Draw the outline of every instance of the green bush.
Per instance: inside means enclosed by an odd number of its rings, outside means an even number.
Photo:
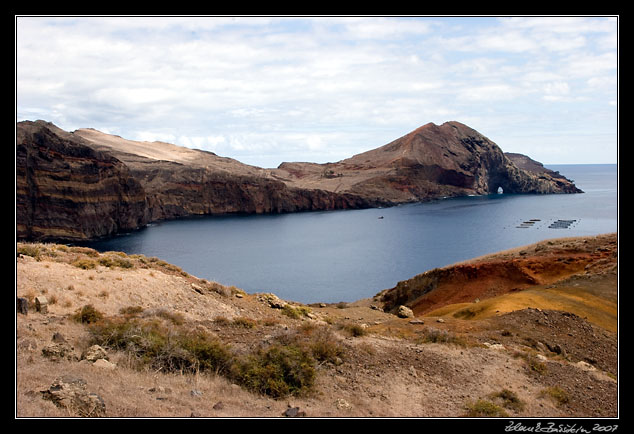
[[[307,307],[303,306],[293,306],[289,304],[285,304],[282,309],[282,313],[289,317],[294,319],[298,319],[304,316],[308,316],[311,310]]]
[[[234,364],[231,375],[239,384],[252,391],[270,396],[274,398],[279,398],[290,395],[297,395],[308,391],[314,384],[316,374],[314,358],[305,350],[297,346],[292,345],[286,346],[274,345],[266,349],[260,349],[254,354],[248,355],[245,359]]]

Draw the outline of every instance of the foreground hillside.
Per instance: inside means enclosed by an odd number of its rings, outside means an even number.
[[[26,299],[28,311],[16,315],[16,411],[18,417],[104,416],[109,417],[501,417],[618,417],[617,276],[616,234],[595,237],[556,239],[468,262],[474,265],[495,261],[509,263],[539,254],[543,261],[551,257],[551,267],[533,268],[533,284],[498,293],[479,293],[479,298],[467,302],[442,296],[452,283],[446,280],[436,305],[420,310],[410,301],[415,316],[394,310],[383,294],[353,303],[302,305],[282,301],[272,294],[246,294],[240,289],[202,280],[156,258],[53,244],[17,243],[16,287],[18,299]],[[474,268],[469,280],[495,284],[496,275]],[[572,266],[583,258],[584,266]]]

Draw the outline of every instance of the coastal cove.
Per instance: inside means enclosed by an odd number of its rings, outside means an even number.
[[[136,231],[106,239],[83,244],[101,251],[114,251],[158,257],[197,277],[240,288],[249,293],[271,292],[284,299],[303,303],[353,301],[370,297],[400,281],[434,268],[551,238],[604,234],[618,231],[617,165],[547,165],[572,180],[585,193],[577,194],[498,194],[444,199],[385,208],[276,214],[208,216],[158,222]]]

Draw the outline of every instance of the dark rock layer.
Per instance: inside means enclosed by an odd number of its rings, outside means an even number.
[[[149,222],[149,216],[145,192],[140,183],[131,175],[125,165],[109,155],[94,150],[77,138],[71,139],[67,134],[53,125],[41,122],[20,122],[17,131],[16,158],[16,234],[18,239],[40,240],[57,239],[88,239],[110,235],[122,231],[139,228]]]

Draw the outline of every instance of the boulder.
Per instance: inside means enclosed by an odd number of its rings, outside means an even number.
[[[36,308],[37,311],[44,314],[48,312],[48,301],[46,297],[42,295],[35,298],[35,302]]]
[[[87,360],[93,362],[98,361],[96,360],[103,359],[108,360],[108,356],[106,350],[101,347],[102,346],[97,345],[93,345],[82,352],[81,357],[82,360]]]
[[[412,318],[415,316],[414,315],[413,311],[409,308],[405,306],[401,305],[400,307],[399,305],[397,312],[397,316],[401,318]]]
[[[300,411],[299,407],[291,407],[286,410],[283,414],[285,417],[305,417],[306,413],[304,411]]]
[[[102,398],[95,393],[87,391],[86,386],[86,381],[80,378],[74,377],[68,375],[57,378],[47,390],[41,391],[43,399],[49,400],[59,407],[65,408],[81,417],[100,417],[106,415],[106,407]]]
[[[93,366],[95,367],[104,369],[109,370],[113,370],[115,369],[117,365],[105,359],[98,359],[94,361]]]
[[[28,313],[28,300],[25,298],[21,297],[17,297],[17,312],[21,314],[27,315]]]
[[[73,348],[69,344],[65,343],[57,343],[53,342],[45,346],[42,350],[43,356],[54,361],[64,360],[62,359],[73,360],[77,358],[73,353]]]

